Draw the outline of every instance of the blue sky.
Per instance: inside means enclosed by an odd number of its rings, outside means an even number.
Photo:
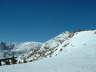
[[[0,41],[14,41],[18,42],[27,41],[39,41],[43,42],[46,41],[51,38],[67,30],[72,31],[76,30],[77,29],[95,29],[96,27],[96,1],[94,0],[0,0]]]

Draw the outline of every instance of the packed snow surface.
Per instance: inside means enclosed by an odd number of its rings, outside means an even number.
[[[73,33],[67,32],[63,33],[48,41],[42,44],[42,45],[38,51],[35,55],[36,55],[40,52],[39,51],[44,52],[43,56],[42,57],[38,56],[36,56],[41,58],[39,60],[38,57],[36,61],[29,62],[24,64],[19,64],[7,66],[8,65],[2,66],[0,68],[0,72],[96,72],[96,30],[88,30],[90,31],[86,31],[74,32]],[[32,58],[34,58],[33,55],[31,56],[30,51],[29,53],[25,53],[23,56],[21,55],[20,57],[26,57],[24,58],[28,61],[27,59],[30,54],[31,59]],[[51,54],[50,56],[50,52],[52,52]],[[51,50],[51,51],[49,50],[50,48]],[[20,60],[19,58],[18,60]]]

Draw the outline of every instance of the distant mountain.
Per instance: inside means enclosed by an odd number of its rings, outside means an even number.
[[[42,43],[38,42],[29,42],[15,43],[16,42],[12,43],[0,42],[0,59],[8,58],[13,56],[13,55],[18,57],[18,56],[28,52],[30,52],[30,50],[37,49],[41,47],[42,45]]]

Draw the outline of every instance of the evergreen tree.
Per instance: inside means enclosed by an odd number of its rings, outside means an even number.
[[[9,59],[6,59],[5,62],[6,65],[10,65]]]
[[[17,61],[14,56],[13,56],[11,60],[12,60],[12,64],[16,64]]]
[[[1,61],[0,59],[0,66],[2,66]]]

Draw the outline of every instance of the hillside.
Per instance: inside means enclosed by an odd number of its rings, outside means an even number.
[[[0,68],[0,72],[28,72],[26,71],[33,72],[96,72],[96,30],[90,30],[88,31],[69,32],[65,32],[59,35],[44,43],[42,45],[40,48],[35,50],[35,53],[34,50],[31,51],[23,54],[23,55],[18,56],[17,60],[19,61],[17,62],[23,62],[23,60],[25,60],[29,63],[21,64],[19,64],[7,66],[1,66]]]

